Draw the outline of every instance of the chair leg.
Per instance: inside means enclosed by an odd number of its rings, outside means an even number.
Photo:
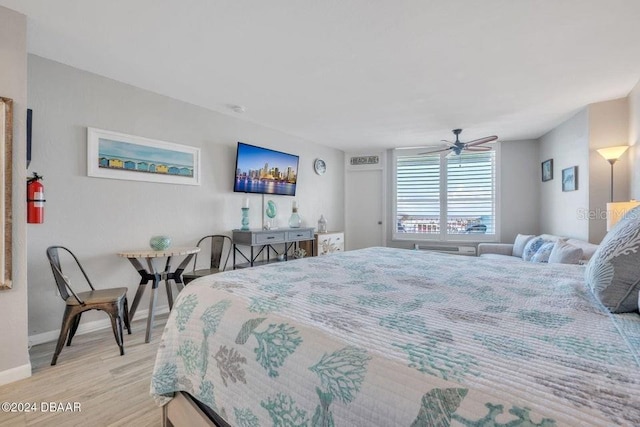
[[[54,354],[52,360],[51,364],[52,366],[56,365],[58,357],[63,347],[71,326],[73,321],[75,317],[73,314],[73,308],[69,306],[66,306],[62,322],[60,333]]]
[[[111,310],[108,313],[111,321],[112,327],[113,332],[117,343],[120,349],[120,355],[124,355],[123,337],[122,326],[121,320],[116,306]]]
[[[128,307],[128,301],[126,297],[125,296],[123,305],[124,303],[123,317],[124,323],[128,331],[129,336],[131,333],[131,328],[129,316]]]
[[[74,337],[79,325],[82,313],[78,313],[74,318],[69,334],[67,342],[67,346],[71,345],[72,338]]]

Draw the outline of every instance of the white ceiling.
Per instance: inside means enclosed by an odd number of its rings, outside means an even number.
[[[226,106],[233,103],[247,108],[241,117],[312,141],[349,151],[381,147],[420,146],[451,138],[451,128],[463,127],[462,141],[495,134],[502,140],[537,138],[589,103],[626,96],[640,78],[640,0],[228,0],[0,0],[0,4],[28,15],[28,52],[226,114],[237,115]]]

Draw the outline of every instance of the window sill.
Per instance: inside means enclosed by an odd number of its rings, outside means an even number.
[[[406,242],[408,241],[413,242],[426,242],[444,244],[457,244],[464,243],[468,244],[489,243],[497,243],[500,241],[497,235],[471,235],[451,236],[445,240],[440,236],[427,236],[407,233],[406,235],[400,234],[394,234],[391,239],[391,241]]]

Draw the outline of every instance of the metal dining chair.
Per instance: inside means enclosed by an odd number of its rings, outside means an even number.
[[[85,271],[76,256],[68,248],[61,246],[52,246],[46,249],[47,257],[50,263],[58,290],[66,305],[58,340],[51,364],[56,365],[57,360],[66,339],[69,347],[77,329],[83,312],[90,310],[101,310],[107,313],[110,317],[113,331],[116,341],[120,349],[120,354],[124,355],[122,322],[124,322],[129,334],[131,334],[130,323],[128,313],[128,304],[126,296],[127,288],[123,287],[117,288],[95,289]],[[72,289],[69,278],[62,273],[59,250],[66,251],[75,261],[87,282],[91,291],[76,292]]]
[[[195,255],[194,260],[194,267],[193,271],[187,273],[183,273],[182,277],[185,285],[197,278],[212,274],[214,274],[225,270],[232,250],[232,241],[230,237],[223,235],[207,235],[200,239],[197,244],[198,248],[202,246],[210,239],[210,260],[208,268],[197,269],[198,254]],[[224,257],[224,264],[222,261]]]

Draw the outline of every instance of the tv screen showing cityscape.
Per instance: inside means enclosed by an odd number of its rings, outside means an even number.
[[[298,170],[299,156],[238,142],[235,173],[234,191],[239,192],[282,195],[295,196]]]

